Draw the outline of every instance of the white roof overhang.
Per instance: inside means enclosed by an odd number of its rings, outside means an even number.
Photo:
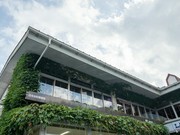
[[[159,88],[156,87],[139,79],[124,72],[93,57],[58,40],[35,29],[31,27],[29,27],[27,31],[18,44],[12,53],[9,57],[1,73],[0,78],[0,97],[1,97],[8,86],[10,82],[12,75],[14,67],[15,67],[18,60],[21,56],[22,54],[27,53],[34,53],[40,55],[41,55],[44,50],[48,44],[50,38],[52,39],[49,47],[45,53],[43,57],[45,57],[52,60],[65,65],[66,66],[71,67],[75,69],[95,77],[103,80],[108,83],[114,83],[123,82],[127,83],[132,87],[132,91],[146,96],[151,98],[155,98],[159,96],[160,94]]]

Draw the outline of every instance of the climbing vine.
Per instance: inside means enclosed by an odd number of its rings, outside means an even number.
[[[46,104],[42,105],[34,104],[32,102],[25,100],[26,92],[31,91],[38,92],[39,86],[39,72],[45,73],[59,78],[67,79],[68,76],[74,79],[81,80],[91,84],[96,83],[95,88],[105,93],[109,93],[112,89],[120,97],[130,101],[136,102],[142,104],[142,99],[144,100],[143,103],[148,106],[152,104],[150,100],[144,96],[127,90],[122,88],[130,87],[128,85],[120,84],[116,84],[110,85],[101,80],[73,69],[52,61],[46,58],[42,58],[36,69],[33,68],[35,63],[40,56],[33,54],[24,54],[19,60],[14,70],[8,93],[4,101],[4,108],[2,117],[0,119],[0,135],[22,135],[26,132],[31,135],[32,128],[36,125],[42,125],[44,126],[51,125],[54,123],[69,123],[77,125],[93,127],[98,127],[108,131],[113,131],[117,133],[122,133],[127,135],[131,135],[135,133],[138,135],[145,135],[143,134],[152,135],[164,135],[168,134],[166,129],[161,125],[151,124],[146,122],[142,122],[129,117],[105,115],[99,113],[95,111],[81,108],[71,108],[63,106],[54,105]]]
[[[25,101],[25,96],[27,91],[33,91],[37,92],[38,90],[39,85],[38,80],[38,71],[33,69],[34,64],[36,59],[37,58],[33,55],[25,54],[27,55],[22,55],[22,56],[19,60],[16,67],[15,67],[10,85],[7,96],[6,97],[3,104],[4,104],[4,108],[3,110],[4,112],[12,109],[17,107],[21,107],[29,104],[29,103],[26,99]]]
[[[100,113],[93,110],[88,109],[84,108],[72,108],[64,106],[49,104],[37,105],[39,104],[32,104],[30,105],[25,107],[19,108],[14,109],[5,114],[0,120],[0,134],[3,135],[21,135],[25,132],[29,135],[33,135],[33,131],[32,130],[34,126],[39,125],[43,126],[45,127],[49,125],[53,125],[55,123],[64,124],[79,125],[77,126],[96,128],[100,128],[108,132],[121,133],[121,134],[132,135],[168,135],[167,129],[162,125],[151,123],[139,121],[135,119],[129,117],[106,115]]]

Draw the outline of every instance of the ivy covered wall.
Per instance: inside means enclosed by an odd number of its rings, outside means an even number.
[[[26,131],[31,135],[32,128],[36,125],[51,125],[55,122],[56,123],[71,123],[84,126],[96,127],[100,127],[108,131],[112,131],[118,133],[124,133],[127,135],[131,135],[135,133],[138,135],[145,135],[143,134],[152,135],[164,135],[168,134],[166,129],[163,125],[151,124],[146,122],[142,122],[128,117],[121,117],[106,115],[101,114],[95,111],[90,110],[81,108],[76,108],[74,109],[67,107],[55,105],[50,105],[46,104],[42,105],[34,104],[29,101],[25,100],[25,95],[27,91],[31,91],[38,92],[39,84],[39,72],[45,73],[61,78],[66,78],[69,76],[72,78],[80,80],[87,80],[85,81],[96,83],[96,87],[104,91],[101,92],[109,93],[113,89],[118,94],[116,90],[122,88],[122,85],[120,84],[109,85],[104,82],[103,81],[80,72],[70,68],[66,67],[47,59],[43,58],[36,69],[32,69],[35,63],[39,56],[32,54],[24,54],[20,59],[14,71],[8,93],[4,102],[4,108],[2,117],[0,119],[0,135],[23,135],[24,131]],[[143,95],[139,95],[128,91],[120,91],[123,93],[119,93],[119,95],[131,101],[138,102]],[[133,98],[135,94],[137,98]],[[147,97],[143,97],[145,99]]]
[[[96,111],[84,108],[71,108],[64,106],[48,104],[39,105],[37,104],[32,104],[30,105],[25,107],[19,108],[14,109],[5,114],[0,120],[0,134],[3,135],[23,135],[25,131],[28,135],[33,135],[32,128],[37,125],[40,125],[44,127],[55,124],[60,126],[65,124],[68,125],[76,125],[84,127],[88,127],[103,130],[107,132],[111,132],[120,134],[131,135],[168,135],[168,132],[166,128],[162,125],[139,121],[130,117],[120,116],[105,115],[97,112]]]
[[[25,95],[27,91],[32,91],[37,92],[38,90],[39,85],[38,80],[39,79],[38,74],[39,73],[38,71],[33,69],[34,64],[37,58],[38,57],[34,55],[30,55],[26,54],[27,55],[22,55],[17,64],[17,65],[14,70],[11,81],[8,93],[3,103],[4,105],[3,113],[17,107],[21,107],[29,104],[29,101],[25,100]]]

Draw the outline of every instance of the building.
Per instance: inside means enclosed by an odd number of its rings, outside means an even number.
[[[17,107],[24,106],[34,103],[41,103],[39,104],[52,103],[72,107],[80,106],[84,108],[88,108],[113,116],[120,115],[132,117],[139,120],[157,123],[162,122],[168,128],[170,133],[175,133],[180,131],[180,90],[180,82],[174,83],[166,87],[160,88],[154,86],[148,83],[122,71],[95,58],[60,41],[33,28],[30,26],[14,50],[9,57],[0,75],[0,85],[1,111],[4,105],[5,112]],[[72,133],[79,134],[84,134],[84,132],[91,134],[98,134],[101,129],[91,129],[87,126],[75,128],[71,125],[57,127],[52,125],[45,128],[37,126],[37,133],[33,134],[40,134],[44,135],[57,134],[63,135]],[[33,111],[33,107],[43,109],[37,105],[31,105],[29,111]],[[115,134],[113,133],[107,133],[102,129],[102,134]],[[29,122],[27,127],[31,127],[33,123]],[[32,127],[34,131],[36,131],[36,127]],[[28,70],[23,70],[25,66]],[[17,88],[22,93],[16,91]],[[46,110],[50,106],[45,106]],[[24,93],[26,97],[22,98]],[[36,117],[31,115],[27,117]],[[64,120],[62,121],[65,123],[68,121]],[[17,63],[21,58],[21,62]],[[77,116],[82,116],[82,113]]]

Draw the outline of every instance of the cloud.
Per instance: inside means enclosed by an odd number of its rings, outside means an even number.
[[[174,3],[167,0],[162,1],[158,0],[121,0],[123,1],[115,0],[110,2],[102,0],[73,0],[63,1],[65,0],[57,1],[47,0],[39,1],[35,0],[27,1],[20,0],[14,1],[9,0],[5,1],[1,1],[0,5],[6,12],[11,23],[6,25],[3,25],[0,31],[1,35],[0,42],[0,48],[1,46],[0,54],[4,53],[5,55],[1,55],[0,60],[3,59],[1,63],[4,63],[12,50],[25,32],[28,26],[32,26],[69,44],[116,67],[155,85],[160,86],[165,85],[165,78],[168,73],[180,74],[177,66],[180,64],[180,60],[178,58],[180,46],[178,44],[180,40],[178,36],[180,33],[179,27],[180,23],[179,13],[180,7],[178,0],[174,0]],[[0,70],[3,68],[0,65]]]

